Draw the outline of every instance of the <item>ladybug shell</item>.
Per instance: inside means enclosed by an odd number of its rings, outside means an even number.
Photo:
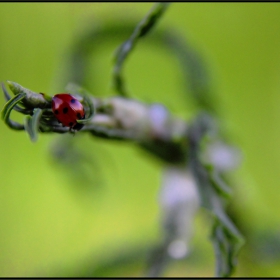
[[[83,124],[81,124],[77,123],[77,120],[85,118],[85,114],[83,105],[73,96],[67,93],[59,93],[61,94],[56,94],[52,99],[52,110],[57,120],[65,126],[69,127],[76,130],[80,130],[83,126]]]

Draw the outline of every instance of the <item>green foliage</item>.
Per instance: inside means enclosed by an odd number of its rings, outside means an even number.
[[[198,185],[202,206],[211,214],[213,221],[211,238],[214,246],[216,261],[216,277],[228,277],[232,275],[237,264],[237,256],[244,242],[243,238],[236,227],[225,212],[225,194],[227,199],[229,192],[224,182],[219,175],[217,170],[212,166],[207,168],[203,163],[201,159],[201,150],[202,142],[204,146],[206,141],[202,138],[207,138],[207,134],[213,135],[213,121],[211,116],[205,114],[203,115],[199,115],[195,120],[189,130],[190,145],[189,163]]]

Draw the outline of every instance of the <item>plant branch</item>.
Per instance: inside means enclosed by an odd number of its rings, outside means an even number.
[[[119,94],[127,97],[128,95],[126,88],[125,89],[124,79],[122,75],[122,71],[123,65],[128,56],[135,47],[138,41],[138,39],[146,35],[155,25],[164,13],[170,3],[156,3],[153,7],[149,12],[146,17],[144,17],[136,27],[128,40],[125,41],[119,48],[116,53],[115,58],[115,64],[113,70],[113,83],[114,87]]]

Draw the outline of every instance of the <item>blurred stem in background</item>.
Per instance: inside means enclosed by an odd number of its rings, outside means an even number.
[[[219,170],[219,166],[233,166],[236,161],[234,153],[230,153],[230,148],[222,143],[224,132],[218,131],[216,120],[218,115],[218,109],[211,88],[208,74],[199,55],[173,30],[160,32],[155,32],[149,37],[154,42],[160,42],[162,47],[167,47],[180,63],[184,74],[184,81],[187,87],[186,93],[191,93],[199,113],[187,133],[190,145],[185,160],[185,167],[182,168],[182,161],[176,163],[180,166],[171,165],[166,169],[161,190],[160,204],[162,208],[163,242],[153,252],[149,260],[148,276],[158,276],[162,274],[170,258],[182,258],[186,256],[195,212],[198,208],[199,203],[213,214],[212,239],[216,256],[216,276],[228,276],[232,274],[236,263],[236,257],[243,243],[243,239],[241,235],[224,211],[225,203],[229,196],[230,191],[223,179],[225,170]],[[166,11],[167,4],[159,3],[153,7],[146,17],[137,25],[132,34],[118,49],[116,53],[113,74],[113,85],[119,95],[128,96],[122,71],[123,65],[131,51],[135,49],[138,40],[148,34],[157,21]],[[88,57],[94,49],[87,46],[102,38],[107,41],[113,34],[130,30],[130,26],[111,26],[102,30],[91,30],[78,41],[72,57],[73,65],[72,69],[77,69],[77,61],[80,71],[72,72],[71,80],[83,85],[83,77],[79,73],[86,72]],[[217,159],[222,150],[231,155],[226,162],[216,162],[216,166],[210,161],[207,168],[201,160],[201,142],[208,138],[215,139],[218,149],[214,150]],[[159,147],[157,143],[148,142],[141,145],[155,154],[162,154],[162,151],[172,154],[170,150]],[[165,158],[169,163],[170,158]]]
[[[132,29],[130,26],[116,26],[90,30],[78,39],[71,57],[71,66],[70,81],[74,82],[70,88],[74,95],[79,95],[86,102],[89,115],[81,132],[89,132],[94,136],[111,140],[130,141],[149,152],[163,161],[165,165],[160,193],[159,203],[161,210],[162,240],[153,246],[148,261],[147,276],[158,276],[163,275],[171,259],[182,259],[188,255],[193,228],[195,214],[200,207],[205,208],[212,216],[211,240],[214,246],[216,261],[216,276],[225,277],[232,275],[237,263],[237,256],[244,241],[241,235],[225,211],[231,192],[225,181],[226,172],[232,168],[236,162],[236,158],[229,145],[225,141],[219,128],[217,109],[210,87],[210,81],[202,61],[199,56],[182,38],[172,31],[156,32],[150,36],[153,42],[160,43],[162,47],[167,47],[180,62],[187,87],[186,93],[190,93],[196,105],[197,110],[192,120],[187,123],[171,115],[164,105],[158,104],[147,105],[129,97],[122,69],[126,60],[136,48],[139,39],[147,35],[158,22],[168,7],[169,3],[157,3],[142,21],[137,25],[129,38],[118,49],[115,56],[115,62],[113,70],[113,84],[119,96],[105,99],[90,97],[84,93],[84,89],[74,84],[85,85],[85,74],[88,68],[89,58],[94,49],[93,44],[97,41],[110,39],[112,34],[116,35]],[[3,85],[3,89],[7,102],[2,112],[2,117],[8,126],[15,129],[25,129],[32,140],[36,140],[38,132],[53,132],[66,133],[68,129],[59,125],[50,113],[50,99],[44,94],[39,95],[10,81],[9,85],[16,97],[11,98]],[[28,115],[25,127],[11,121],[9,117],[12,108]],[[229,155],[226,159],[220,155],[225,152]],[[124,260],[132,260],[121,255]],[[98,267],[106,267],[106,262]],[[129,254],[133,251],[127,250]]]

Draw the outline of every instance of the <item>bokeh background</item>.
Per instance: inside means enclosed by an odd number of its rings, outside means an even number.
[[[160,239],[158,192],[163,164],[129,144],[105,142],[85,135],[76,135],[73,152],[83,152],[87,159],[77,165],[74,157],[64,165],[53,157],[60,140],[58,135],[40,135],[38,143],[32,144],[24,132],[12,131],[0,121],[0,276],[89,276],[97,274],[101,276],[141,276],[145,267],[145,249]],[[235,276],[280,276],[280,229],[279,225],[280,165],[279,141],[280,137],[280,4],[276,3],[220,3],[176,3],[171,5],[157,27],[162,30],[171,27],[184,37],[202,56],[209,71],[223,123],[230,138],[242,151],[242,165],[232,173],[232,183],[234,190],[231,207],[237,222],[247,241],[241,253]],[[12,80],[34,91],[52,94],[63,92],[71,47],[89,25],[100,25],[117,22],[133,21],[138,22],[152,8],[152,3],[34,3],[0,3],[0,81]],[[143,43],[136,48],[125,68],[125,74],[134,97],[146,102],[162,102],[175,114],[186,119],[192,116],[184,100],[180,70],[170,54],[158,47]],[[214,272],[214,257],[209,239],[210,223],[202,210],[197,217],[191,253],[187,260],[171,263],[164,276],[212,276]],[[125,38],[117,38],[100,46],[91,65],[94,81],[93,87],[95,96],[109,96],[114,94],[111,87],[111,76],[113,52]],[[13,113],[13,119],[23,122],[22,116]],[[1,108],[5,102],[2,96],[0,102]]]

